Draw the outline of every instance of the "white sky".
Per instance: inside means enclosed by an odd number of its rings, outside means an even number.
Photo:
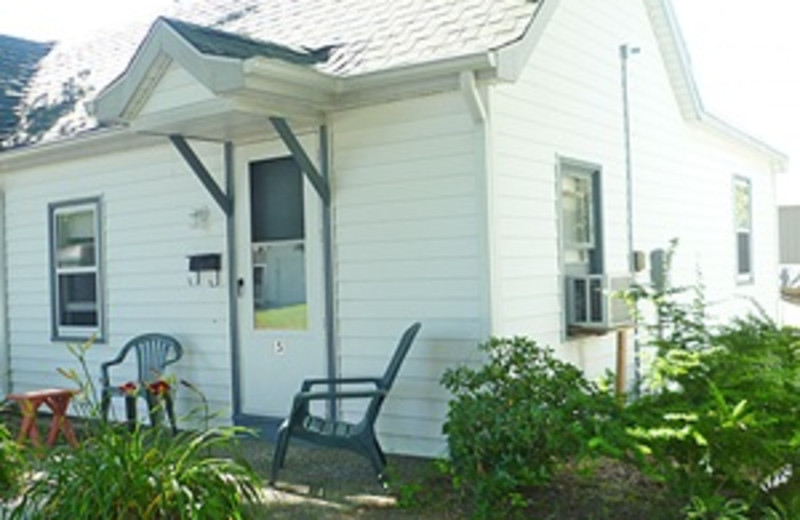
[[[118,24],[122,21],[153,17],[159,12],[159,8],[170,5],[174,0],[0,0],[0,34],[22,37],[39,41],[62,40],[80,38],[88,33],[100,31],[109,24]]]
[[[796,23],[800,16],[800,3],[787,0],[673,0],[692,61],[695,78],[706,109],[714,114],[800,160],[800,136],[796,123],[800,114],[800,33]]]
[[[800,157],[800,137],[793,125],[800,117],[800,30],[795,26],[800,18],[800,2],[784,0],[672,0],[677,13],[688,45],[699,90],[706,107],[709,111],[749,133],[796,157]],[[152,18],[159,10],[178,0],[0,0],[0,33],[43,41],[81,38],[108,25],[139,18]]]

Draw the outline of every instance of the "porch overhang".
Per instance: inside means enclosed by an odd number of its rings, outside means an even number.
[[[106,125],[128,127],[138,134],[181,135],[192,138],[225,142],[242,141],[263,136],[265,120],[271,117],[287,118],[297,127],[318,126],[322,122],[324,112],[331,107],[336,87],[335,80],[303,64],[285,62],[280,59],[258,55],[258,43],[252,43],[255,55],[248,57],[210,54],[207,50],[200,49],[174,26],[176,22],[160,19],[153,26],[124,73],[101,92],[94,101],[93,110],[98,121]],[[144,109],[166,73],[175,65],[183,69],[211,94],[207,99],[189,100],[176,99],[174,104],[156,111]]]
[[[329,112],[419,95],[459,90],[461,73],[469,71],[480,81],[504,80],[498,74],[497,54],[491,51],[450,58],[439,61],[399,67],[346,77],[339,77],[321,72],[313,66],[324,60],[312,51],[285,50],[292,55],[259,53],[259,47],[273,44],[247,41],[253,50],[251,54],[212,52],[175,27],[182,22],[159,19],[153,26],[126,70],[97,96],[92,106],[93,116],[105,126],[124,126],[139,134],[180,135],[190,138],[227,142],[245,142],[264,138],[264,122],[273,118],[286,119],[297,131],[320,127]],[[177,66],[184,70],[210,93],[206,99],[177,99],[155,111],[144,109],[167,72]],[[222,39],[241,37],[208,29],[207,33]]]

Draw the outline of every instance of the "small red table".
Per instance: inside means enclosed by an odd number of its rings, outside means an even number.
[[[36,420],[38,410],[44,403],[52,412],[52,421],[46,443],[52,447],[57,438],[59,431],[63,431],[65,437],[71,446],[76,447],[78,443],[71,425],[66,414],[70,401],[77,391],[68,389],[45,389],[16,394],[9,394],[5,398],[19,403],[22,413],[22,421],[21,430],[18,437],[18,442],[23,442],[27,436],[35,447],[41,446]]]

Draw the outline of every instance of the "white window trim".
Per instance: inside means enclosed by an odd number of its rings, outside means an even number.
[[[105,340],[105,327],[103,259],[101,198],[86,198],[52,203],[48,206],[49,231],[48,235],[50,256],[49,260],[51,304],[51,336],[53,340],[62,341],[82,341],[94,336],[97,343]],[[93,213],[94,238],[95,242],[94,247],[95,263],[94,267],[59,267],[57,259],[57,234],[56,218],[61,215],[85,211],[89,208]],[[96,273],[96,301],[97,325],[93,327],[60,325],[60,317],[59,276],[66,273],[72,274],[91,273]]]

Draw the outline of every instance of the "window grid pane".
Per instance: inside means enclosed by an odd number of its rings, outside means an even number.
[[[749,279],[752,275],[752,201],[751,184],[747,179],[736,178],[734,185],[734,219],[736,250],[736,255],[737,275],[741,278]]]
[[[736,226],[738,230],[749,230],[751,226],[750,201],[750,188],[748,183],[744,182],[737,182],[735,192],[735,212]]]
[[[69,274],[59,275],[58,289],[59,295],[59,324],[65,326],[74,326],[91,327],[97,325],[97,282],[95,273],[86,274]]]
[[[751,273],[750,240],[750,233],[746,232],[739,232],[737,235],[737,253],[738,275],[747,275]]]
[[[565,242],[569,247],[587,249],[593,247],[592,195],[590,178],[586,177],[565,175],[562,184],[562,199],[563,229]]]

